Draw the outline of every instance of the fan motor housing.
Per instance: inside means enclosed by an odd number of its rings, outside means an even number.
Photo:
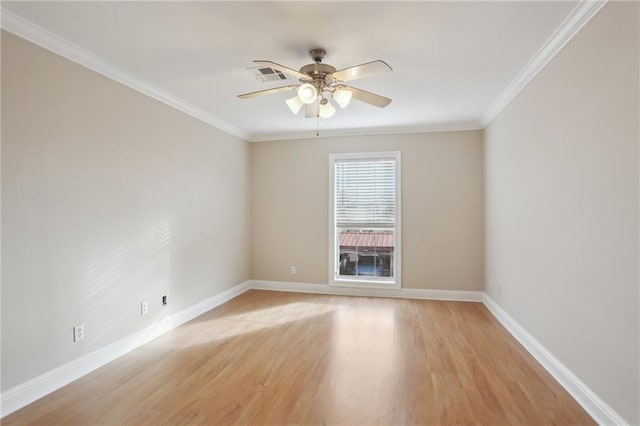
[[[327,75],[331,73],[336,72],[336,68],[330,65],[322,63],[314,63],[303,66],[300,70],[301,73],[308,75],[314,79],[324,79]]]

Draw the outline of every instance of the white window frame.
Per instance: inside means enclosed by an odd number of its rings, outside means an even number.
[[[401,151],[391,151],[389,152],[336,153],[329,154],[329,207],[328,212],[329,220],[328,269],[329,285],[339,287],[376,288],[385,289],[401,289],[401,220],[402,216],[401,205]],[[394,262],[393,266],[394,274],[393,280],[386,281],[369,279],[355,278],[351,279],[339,277],[338,273],[337,252],[339,248],[336,239],[336,232],[335,225],[336,211],[335,198],[336,194],[335,181],[335,164],[337,160],[354,159],[381,158],[394,158],[395,162],[395,199],[396,203],[394,239]]]

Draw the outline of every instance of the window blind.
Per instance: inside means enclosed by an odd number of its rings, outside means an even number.
[[[350,227],[361,227],[382,228],[395,226],[396,199],[395,188],[395,177],[396,163],[394,158],[367,158],[365,159],[344,159],[335,161],[335,192],[336,226],[341,228]]]

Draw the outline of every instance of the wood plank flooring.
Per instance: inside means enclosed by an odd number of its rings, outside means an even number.
[[[534,359],[509,335],[482,304],[474,303],[350,297],[255,291],[251,291],[205,314],[34,403],[2,419],[4,425],[44,424],[48,425],[139,424],[277,425],[292,424],[347,425],[441,425],[464,424],[491,425],[595,424],[588,415]]]

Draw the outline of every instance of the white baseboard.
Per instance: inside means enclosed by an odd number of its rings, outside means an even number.
[[[596,421],[599,425],[628,425],[628,423],[553,355],[504,310],[488,295],[484,293],[483,302],[494,316],[524,347]]]
[[[321,294],[374,297],[383,297],[450,301],[482,302],[484,292],[478,291],[463,291],[420,289],[397,288],[389,289],[367,288],[341,287],[324,284],[299,283],[274,281],[251,280],[249,285],[253,289],[279,291]]]
[[[269,290],[357,296],[392,297],[422,299],[468,301],[481,302],[483,292],[406,289],[378,289],[334,287],[327,285],[263,281],[247,281],[174,314],[151,326],[40,375],[2,393],[0,400],[0,418],[9,414],[86,375],[104,365],[200,315],[234,298],[250,289]]]
[[[2,393],[0,417],[3,417],[29,404],[87,374],[142,345],[194,318],[242,294],[250,288],[249,281],[247,281],[176,313],[149,327],[110,344],[70,362],[38,376]]]
[[[251,280],[231,288],[181,311],[151,326],[25,382],[1,394],[0,418],[5,416],[31,403],[167,332],[196,317],[236,297],[250,289],[353,296],[382,297],[472,302],[482,302],[496,318],[600,425],[629,425],[626,421],[599,397],[486,294],[479,291],[464,291],[409,289],[382,289],[337,287],[324,284],[313,284]]]

